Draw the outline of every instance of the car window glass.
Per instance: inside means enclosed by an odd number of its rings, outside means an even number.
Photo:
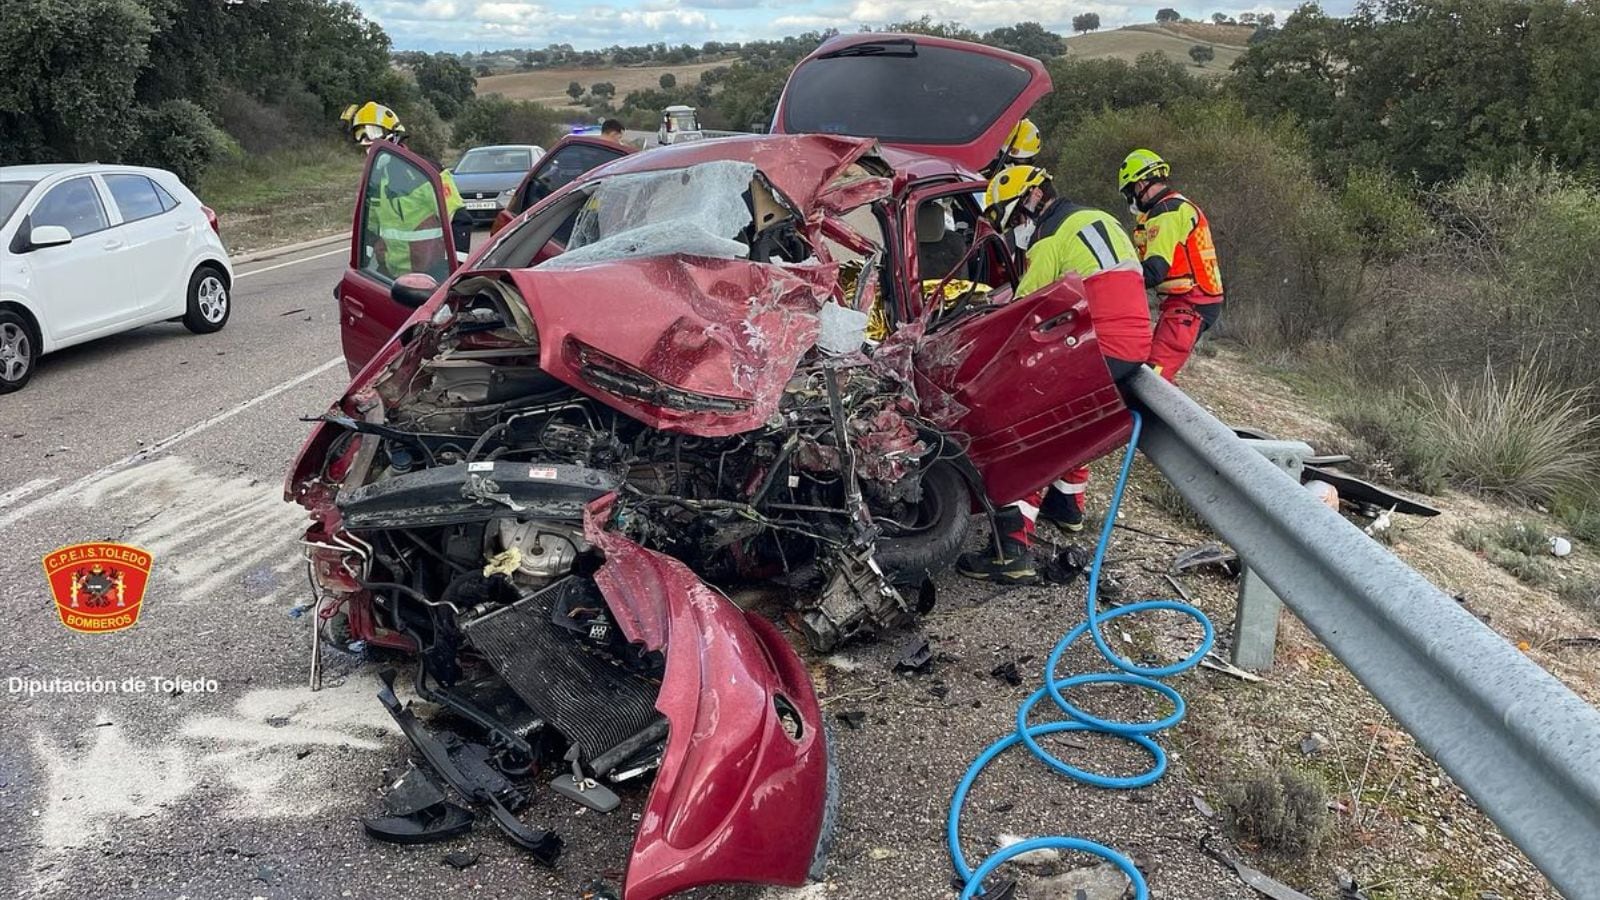
[[[509,172],[524,172],[533,165],[530,150],[518,148],[473,149],[466,153],[454,169],[455,174],[471,174]]]
[[[165,189],[159,183],[151,182],[160,200],[163,211],[169,211],[175,208],[179,205],[177,200]]]
[[[47,225],[63,226],[75,238],[108,228],[108,218],[92,180],[87,177],[78,177],[62,183],[49,191],[31,213],[29,226],[35,228]]]
[[[437,191],[427,173],[416,165],[392,152],[381,149],[373,163],[363,199],[360,255],[360,269],[387,282],[411,272],[427,273],[442,282],[450,273]]]
[[[36,182],[26,181],[5,181],[0,183],[0,226],[4,226],[9,220],[12,214]]]
[[[621,148],[614,149],[587,144],[572,144],[554,151],[536,177],[530,181],[522,207],[524,211],[594,168],[626,154]]]
[[[158,215],[165,211],[155,185],[151,180],[141,175],[123,174],[108,174],[103,177],[125,222],[130,222]]]

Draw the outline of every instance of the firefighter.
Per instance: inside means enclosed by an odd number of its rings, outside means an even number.
[[[1138,370],[1151,351],[1151,323],[1141,270],[1135,248],[1116,219],[1104,211],[1072,203],[1058,195],[1049,174],[1041,168],[1019,164],[1002,169],[989,183],[982,205],[990,222],[1014,238],[1018,247],[1026,252],[1026,267],[1015,292],[1019,299],[1074,273],[1081,278],[1100,347],[1113,378],[1119,382]],[[1086,466],[1063,476],[1045,490],[1003,508],[997,515],[1002,556],[987,551],[964,554],[958,561],[958,570],[971,578],[1026,583],[1037,579],[1031,548],[1036,520],[1041,519],[1071,532],[1083,528],[1083,495],[1089,476]]]
[[[1155,291],[1160,309],[1148,364],[1171,382],[1188,359],[1198,338],[1218,320],[1224,298],[1218,259],[1208,221],[1202,210],[1168,183],[1170,165],[1149,149],[1137,149],[1128,154],[1119,170],[1118,185],[1137,217],[1133,240],[1142,262],[1145,285]]]
[[[981,173],[991,179],[1006,167],[1014,165],[1029,165],[1042,149],[1042,139],[1038,128],[1027,118],[1021,118],[1011,131],[1001,151],[993,162]]]
[[[375,211],[368,221],[369,231],[377,233],[372,217],[393,220],[401,211],[394,198],[403,185],[406,195],[415,195],[403,206],[413,219],[427,209],[436,209],[432,218],[437,219],[436,204],[430,182],[418,178],[403,165],[396,165],[393,155],[385,155],[376,162],[369,191],[382,187],[390,202],[380,210],[378,205],[369,206]],[[341,116],[354,141],[365,149],[384,140],[404,147],[407,131],[393,110],[373,100],[361,105],[350,105]],[[444,258],[442,245],[435,247],[425,245],[442,237],[442,232],[430,238],[423,236],[424,229],[392,227],[390,236],[409,235],[410,239],[401,243],[420,244],[409,254],[397,246],[395,254],[381,254],[379,263],[392,278],[413,271],[426,271],[441,278],[448,273],[448,261]],[[435,160],[413,153],[439,176],[455,247],[464,251],[471,246],[473,224],[450,172]],[[419,262],[416,266],[400,261],[405,256],[416,256]],[[435,271],[441,261],[446,265],[443,273]],[[431,261],[427,265],[420,264],[423,257]],[[393,266],[385,265],[385,258],[393,261]]]

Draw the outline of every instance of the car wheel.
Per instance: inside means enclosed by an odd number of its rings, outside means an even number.
[[[201,266],[192,275],[188,289],[187,310],[182,319],[184,325],[192,332],[199,334],[213,333],[220,330],[228,320],[231,310],[231,300],[225,278],[221,271],[211,266]]]
[[[17,313],[7,310],[0,310],[0,395],[21,389],[31,378],[41,350],[40,342],[27,320]]]

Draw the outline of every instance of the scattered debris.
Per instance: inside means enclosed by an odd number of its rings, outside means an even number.
[[[1024,853],[1012,858],[1012,862],[1024,865],[1047,865],[1059,863],[1061,859],[1061,852],[1053,848],[1041,848]],[[998,849],[1004,850],[1028,839],[1021,836],[1007,833],[1002,833],[995,838]]]
[[[479,860],[480,856],[477,852],[472,852],[456,850],[449,853],[442,858],[441,862],[449,865],[458,870],[462,870],[473,865]]]
[[[1041,568],[1042,577],[1048,583],[1063,585],[1070,584],[1086,571],[1092,563],[1092,552],[1086,548],[1075,544],[1068,546],[1048,558]]]
[[[1209,819],[1216,817],[1216,810],[1201,796],[1197,794],[1192,796],[1193,806],[1205,817]]]
[[[1129,879],[1115,864],[1105,862],[1071,870],[1056,876],[1039,880],[1030,885],[1030,895],[1046,900],[1123,900],[1129,889]]]
[[[1238,667],[1214,652],[1210,652],[1199,663],[1200,667],[1220,672],[1250,683],[1258,683],[1264,680],[1261,676]]]
[[[1563,558],[1571,554],[1573,548],[1571,542],[1567,538],[1559,536],[1551,536],[1549,541],[1551,554],[1558,558]]]
[[[1217,566],[1230,576],[1237,575],[1239,570],[1239,560],[1235,552],[1215,542],[1209,542],[1179,553],[1173,560],[1171,568],[1174,573],[1182,573],[1204,567]]]
[[[1014,687],[1021,685],[1023,679],[1014,661],[1007,661],[996,666],[990,672],[991,676],[1004,681],[1009,685]]]
[[[1315,755],[1328,747],[1330,743],[1327,738],[1314,730],[1300,741],[1300,748],[1302,753],[1307,756]]]
[[[1341,499],[1356,505],[1387,509],[1404,514],[1425,517],[1440,516],[1440,510],[1429,505],[1338,471],[1307,463],[1302,470],[1302,481],[1314,480],[1325,482],[1336,488]]]
[[[1309,896],[1300,892],[1269,876],[1247,865],[1226,851],[1208,846],[1206,839],[1202,838],[1201,847],[1203,851],[1234,871],[1245,884],[1273,900],[1314,900]]]
[[[862,726],[865,720],[866,716],[865,712],[861,710],[845,710],[837,713],[836,718],[850,730],[859,730]]]
[[[900,650],[893,670],[900,672],[921,673],[927,671],[931,666],[934,656],[930,643],[926,637],[919,635],[914,635]]]
[[[874,847],[869,852],[869,857],[874,860],[886,860],[898,856],[897,852],[891,849],[884,847]]]

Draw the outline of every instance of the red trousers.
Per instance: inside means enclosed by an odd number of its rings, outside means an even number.
[[[998,511],[997,518],[1003,535],[1025,546],[1031,546],[1041,506],[1045,504],[1068,503],[1075,504],[1080,513],[1084,508],[1084,498],[1091,470],[1085,466],[1069,472],[1046,488],[1007,506]]]
[[[1168,381],[1174,381],[1178,372],[1188,360],[1195,344],[1200,336],[1216,319],[1220,311],[1221,298],[1209,296],[1197,290],[1185,294],[1162,297],[1159,318],[1155,327],[1149,364]]]

